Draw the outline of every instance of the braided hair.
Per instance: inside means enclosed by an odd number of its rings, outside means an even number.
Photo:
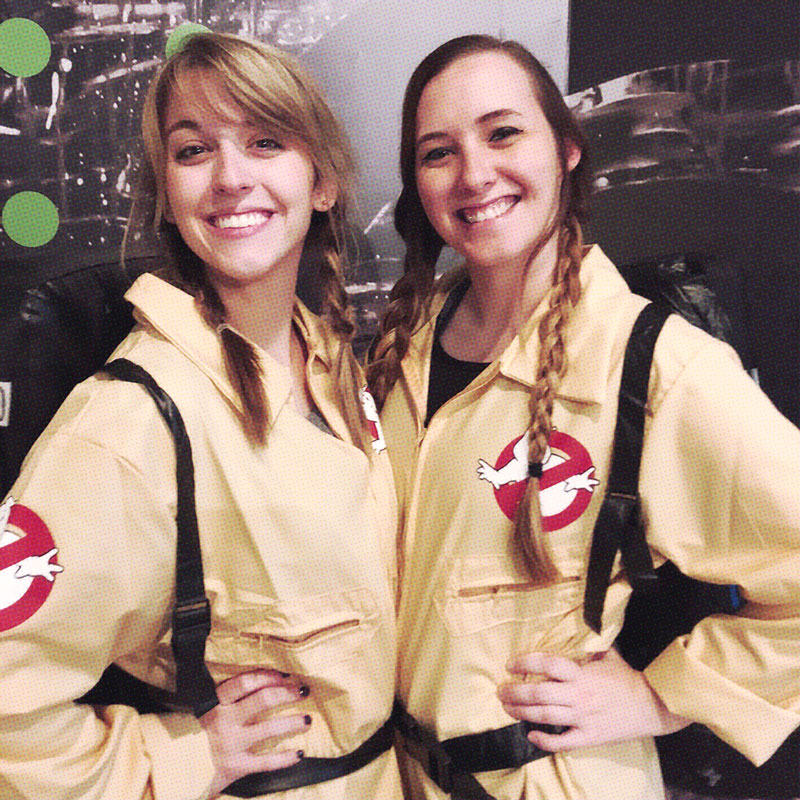
[[[340,341],[335,364],[335,375],[346,424],[354,442],[368,455],[372,452],[359,393],[359,368],[350,346],[355,328],[343,281],[346,264],[345,246],[346,209],[354,167],[347,140],[318,88],[295,59],[274,47],[230,34],[205,32],[192,35],[183,46],[160,67],[148,90],[144,105],[142,128],[146,158],[141,166],[140,193],[134,204],[126,233],[145,215],[166,247],[168,277],[194,295],[205,321],[220,334],[227,374],[244,408],[243,427],[254,442],[266,443],[269,411],[258,355],[252,344],[227,325],[225,305],[209,280],[205,264],[184,242],[176,226],[165,219],[166,201],[165,174],[166,157],[164,125],[168,103],[174,93],[193,90],[200,72],[218,77],[233,101],[249,117],[263,122],[271,129],[302,141],[308,148],[318,180],[326,180],[337,187],[337,200],[327,211],[313,211],[306,239],[323,253],[320,281],[323,316]]]
[[[367,375],[372,392],[380,408],[401,372],[401,363],[408,350],[411,336],[427,316],[427,305],[435,290],[435,265],[445,243],[425,214],[417,188],[415,148],[417,113],[423,91],[429,82],[457,59],[478,53],[497,52],[506,55],[522,67],[530,78],[532,90],[555,136],[562,174],[558,210],[534,249],[538,250],[553,236],[557,237],[557,257],[547,309],[537,328],[541,357],[529,399],[530,422],[528,427],[529,461],[538,466],[544,459],[552,427],[553,404],[558,385],[567,368],[564,331],[581,293],[579,274],[583,251],[581,227],[588,191],[588,171],[583,134],[550,75],[539,61],[521,44],[484,35],[469,35],[450,40],[429,54],[415,70],[406,89],[402,114],[400,165],[402,190],[395,209],[395,227],[407,246],[403,275],[392,290]],[[514,539],[534,580],[545,582],[554,579],[557,572],[543,534],[537,469],[533,469],[514,521]],[[583,156],[571,170],[566,168],[569,151],[577,149]]]

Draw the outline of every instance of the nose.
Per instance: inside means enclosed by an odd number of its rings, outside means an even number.
[[[494,174],[491,153],[477,144],[462,147],[461,159],[460,182],[463,189],[470,193],[477,193],[491,185],[494,179]]]
[[[234,194],[249,190],[253,186],[254,180],[252,174],[252,169],[246,154],[232,143],[223,142],[219,147],[215,156],[213,174],[213,188],[215,192],[222,194]]]

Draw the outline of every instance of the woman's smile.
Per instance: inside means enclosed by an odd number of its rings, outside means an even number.
[[[515,207],[519,199],[519,196],[510,195],[495,199],[479,205],[466,207],[459,209],[456,213],[461,220],[471,225],[473,225],[497,219],[506,215]]]

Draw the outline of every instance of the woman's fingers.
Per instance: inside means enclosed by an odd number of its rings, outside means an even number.
[[[575,709],[571,706],[555,705],[513,705],[503,704],[503,708],[509,715],[518,720],[547,725],[574,726],[578,721],[578,716]]]
[[[229,759],[229,773],[217,783],[217,793],[239,777],[256,772],[272,771],[292,766],[300,761],[304,755],[302,750],[287,750],[260,754],[254,754],[248,751],[243,751]]]
[[[558,705],[567,706],[575,704],[576,699],[574,686],[570,682],[542,681],[537,683],[518,682],[505,684],[499,687],[497,694],[502,703],[509,705]]]
[[[271,771],[292,766],[300,761],[304,756],[303,750],[288,750],[255,755],[249,753],[245,756],[241,774],[250,774],[256,772]]]
[[[560,656],[538,653],[527,653],[511,660],[506,667],[511,674],[537,674],[558,681],[575,680],[580,674],[581,668],[579,664],[571,659]]]
[[[238,718],[242,723],[247,724],[254,720],[261,713],[280,706],[301,701],[308,695],[308,687],[293,684],[280,686],[266,686],[241,698],[235,703]]]
[[[220,684],[216,689],[220,703],[198,719],[207,734],[217,772],[212,783],[212,797],[243,774],[278,769],[293,765],[303,757],[299,750],[272,750],[282,737],[306,730],[312,721],[308,714],[285,714],[259,720],[260,715],[275,708],[303,700],[309,693],[309,688],[287,674],[272,670],[260,669],[238,675]],[[267,748],[270,752],[259,752]]]
[[[271,669],[261,669],[242,673],[221,683],[217,687],[217,695],[221,704],[226,705],[236,703],[241,699],[263,688],[273,686],[290,686],[295,684],[290,675]]]
[[[278,738],[292,735],[307,730],[312,721],[310,715],[290,715],[288,716],[277,716],[264,721],[248,725],[244,728],[244,746],[249,749],[272,738]]]

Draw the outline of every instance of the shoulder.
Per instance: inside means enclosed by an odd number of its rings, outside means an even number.
[[[733,348],[693,325],[678,314],[673,312],[667,320],[656,344],[651,375],[650,402],[654,409],[659,407],[667,395],[678,391],[703,394],[708,396],[714,394],[724,395],[743,382],[751,382]]]
[[[96,451],[104,457],[118,460],[134,471],[149,474],[159,463],[174,470],[174,452],[171,436],[154,401],[141,385],[110,377],[101,370],[73,388],[34,446],[32,453],[62,452],[69,458],[71,444],[81,442],[83,452]],[[142,366],[162,383],[158,376],[171,369],[179,380],[183,359],[166,343],[161,344],[148,332],[136,328],[119,346],[111,358],[125,357]]]

